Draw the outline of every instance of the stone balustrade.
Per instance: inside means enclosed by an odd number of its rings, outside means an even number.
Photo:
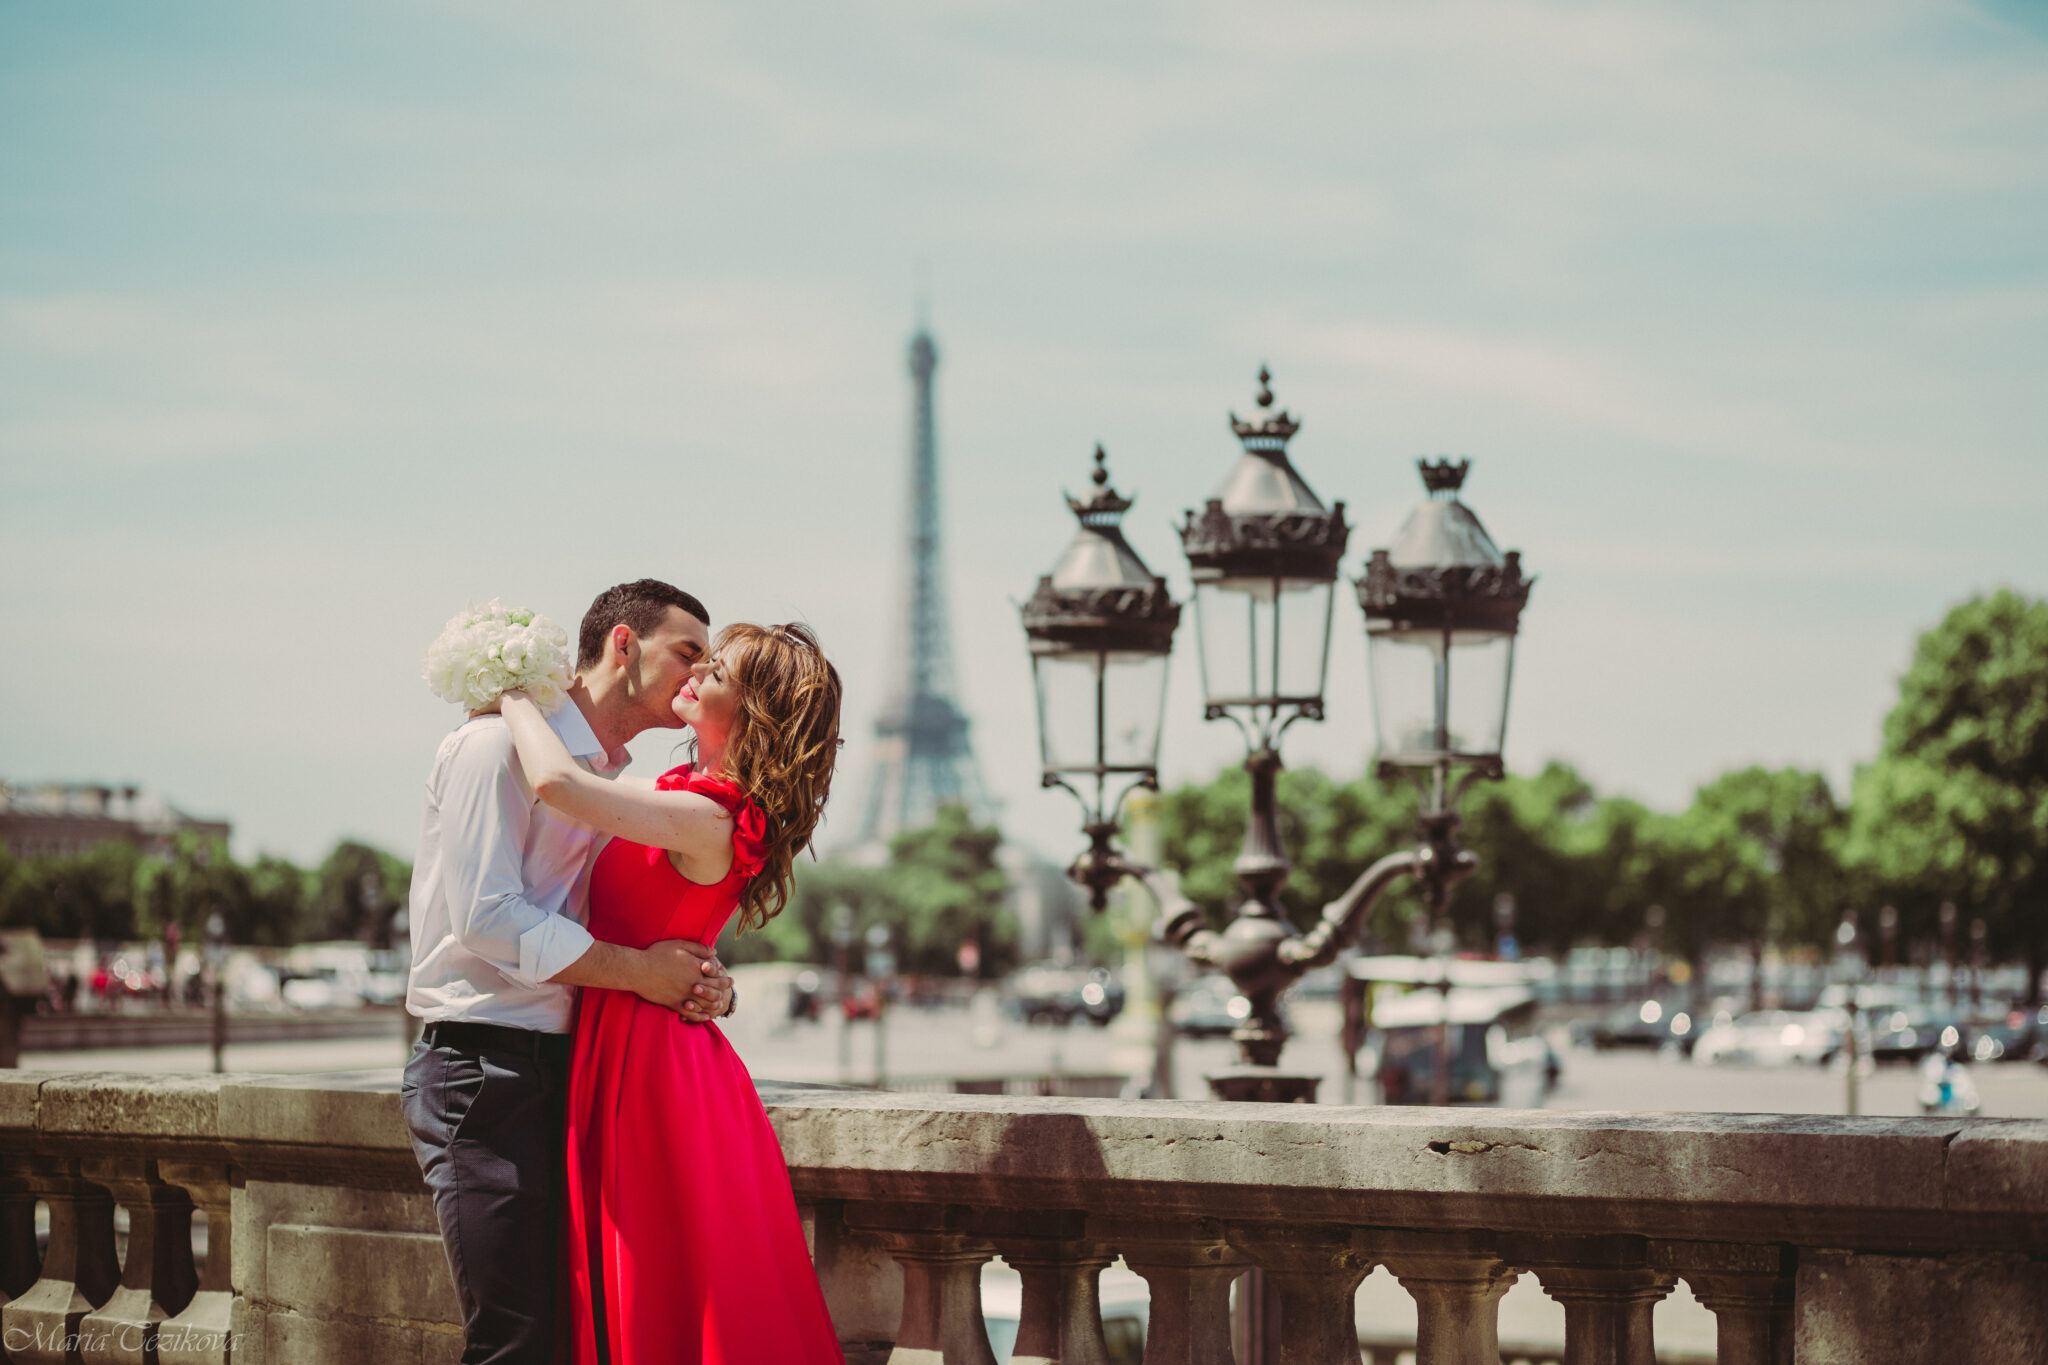
[[[2048,1122],[1386,1109],[876,1093],[762,1083],[849,1361],[865,1365],[994,1365],[982,1316],[980,1268],[1000,1254],[1022,1278],[1015,1362],[1104,1365],[1097,1278],[1118,1257],[1151,1286],[1150,1365],[1231,1365],[1231,1282],[1254,1272],[1235,1330],[1258,1333],[1269,1361],[1306,1365],[1362,1362],[1353,1298],[1363,1276],[1383,1266],[1416,1302],[1418,1365],[1499,1365],[1495,1305],[1518,1276],[1531,1275],[1565,1310],[1565,1365],[1651,1365],[1654,1304],[1682,1280],[1719,1321],[1719,1361],[1747,1365],[1895,1365],[2048,1362]],[[0,1343],[8,1360],[46,1362],[455,1362],[460,1344],[442,1250],[398,1113],[395,1071],[321,1077],[152,1077],[18,1073],[0,1075]],[[205,1256],[194,1257],[193,1223],[203,1214]],[[38,1250],[37,1205],[47,1210],[47,1240]]]

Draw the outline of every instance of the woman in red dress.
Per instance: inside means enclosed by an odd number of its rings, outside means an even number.
[[[568,1108],[568,1210],[571,1358],[575,1365],[842,1365],[843,1359],[802,1233],[781,1151],[747,1071],[715,1024],[694,1024],[630,992],[585,987],[578,1006]],[[808,844],[822,811],[838,749],[839,679],[806,627],[728,626],[674,701],[675,714],[694,731],[697,759],[649,783],[607,780],[576,765],[530,699],[509,693],[502,708],[537,797],[611,835],[592,868],[589,927],[596,938],[640,948],[670,937],[713,943],[737,910],[742,932],[765,923],[786,903],[794,856]]]

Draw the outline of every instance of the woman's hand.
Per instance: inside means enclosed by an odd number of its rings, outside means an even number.
[[[511,689],[503,693],[489,705],[472,710],[468,714],[471,719],[490,714],[501,714],[506,701],[521,702],[537,708],[529,693],[516,689]]]

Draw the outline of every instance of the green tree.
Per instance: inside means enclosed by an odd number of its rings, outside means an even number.
[[[1495,934],[1494,909],[1498,896],[1513,896],[1517,939],[1531,949],[1560,950],[1585,939],[1608,936],[1613,918],[1602,806],[1589,783],[1571,766],[1554,761],[1532,776],[1509,775],[1501,781],[1476,785],[1463,800],[1460,839],[1480,859],[1476,872],[1458,887],[1451,904],[1451,921],[1460,941],[1469,948],[1490,945]]]
[[[1016,961],[1017,927],[1006,905],[1007,877],[995,860],[1002,839],[996,827],[974,825],[963,806],[941,806],[932,826],[899,834],[892,841],[885,902],[894,908],[902,970],[926,974],[957,974],[959,946],[970,940],[978,942],[985,975],[1006,971]]]
[[[137,935],[136,874],[143,857],[132,844],[106,840],[75,856],[35,856],[17,861],[6,886],[4,922],[8,927],[34,928],[47,938],[67,939],[89,937],[111,940],[131,939]]]
[[[354,840],[339,842],[310,877],[310,887],[304,895],[300,934],[309,941],[355,939],[367,942],[381,941],[410,888],[411,866],[395,856]]]
[[[904,972],[939,975],[957,974],[960,944],[971,940],[979,943],[983,976],[1006,973],[1017,961],[1018,929],[1007,903],[1007,877],[995,859],[1002,839],[995,827],[975,825],[960,806],[944,806],[930,827],[901,833],[892,842],[887,866],[877,867],[833,860],[799,865],[788,906],[760,932],[741,936],[729,932],[721,941],[721,954],[727,961],[794,960],[831,963],[835,949],[830,930],[835,908],[843,905],[850,913],[852,968],[860,971],[870,927],[885,926]]]
[[[1925,930],[1930,905],[1947,898],[1985,920],[1992,953],[2023,958],[2028,967],[2030,1003],[2039,999],[2041,973],[2048,967],[2048,603],[2005,589],[1961,604],[1921,637],[1885,727],[1880,756],[1858,771],[1852,796],[1849,856],[1856,868],[1914,913],[1913,929]]]
[[[310,878],[305,870],[286,859],[270,855],[263,855],[246,868],[247,900],[246,942],[266,944],[283,944],[297,941],[306,917]],[[406,891],[406,883],[400,882],[396,893],[402,898]]]
[[[1688,913],[1711,913],[1716,919],[1706,933],[1694,937],[1746,942],[1759,969],[1752,977],[1753,1008],[1761,988],[1761,961],[1767,943],[1821,943],[1832,929],[1843,886],[1839,857],[1844,815],[1823,775],[1794,769],[1770,770],[1754,766],[1726,773],[1701,787],[1676,832],[1694,877],[1718,887],[1717,905],[1688,904]]]

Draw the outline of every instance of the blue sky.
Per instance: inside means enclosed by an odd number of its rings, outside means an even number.
[[[238,824],[240,846],[311,858],[344,833],[409,849],[428,755],[453,716],[417,679],[419,654],[464,599],[506,594],[571,623],[599,587],[648,573],[691,587],[724,619],[811,619],[847,674],[850,742],[833,824],[855,824],[873,715],[891,673],[908,408],[903,352],[922,280],[941,348],[939,409],[960,686],[1010,832],[1054,853],[1077,845],[1071,808],[1038,788],[1016,603],[1063,545],[1094,441],[1106,442],[1137,547],[1185,588],[1170,522],[1214,487],[1237,453],[1224,421],[1270,362],[1305,477],[1353,510],[1353,572],[1418,497],[1416,455],[1470,455],[1469,502],[1541,578],[1524,624],[1509,763],[1572,759],[1602,787],[1672,807],[1714,772],[1749,762],[1819,766],[1839,782],[1870,752],[1915,635],[1957,599],[1998,584],[2048,591],[2048,29],[2035,6],[1852,0],[1697,7],[1624,3],[615,5],[575,12],[530,4],[0,4],[0,630],[0,775],[138,781]],[[1288,761],[1355,774],[1371,748],[1361,630],[1341,606],[1327,724],[1290,733]],[[1235,756],[1230,728],[1202,724],[1190,648],[1172,678],[1166,778],[1204,777]],[[650,770],[671,751],[664,735],[635,750]]]

